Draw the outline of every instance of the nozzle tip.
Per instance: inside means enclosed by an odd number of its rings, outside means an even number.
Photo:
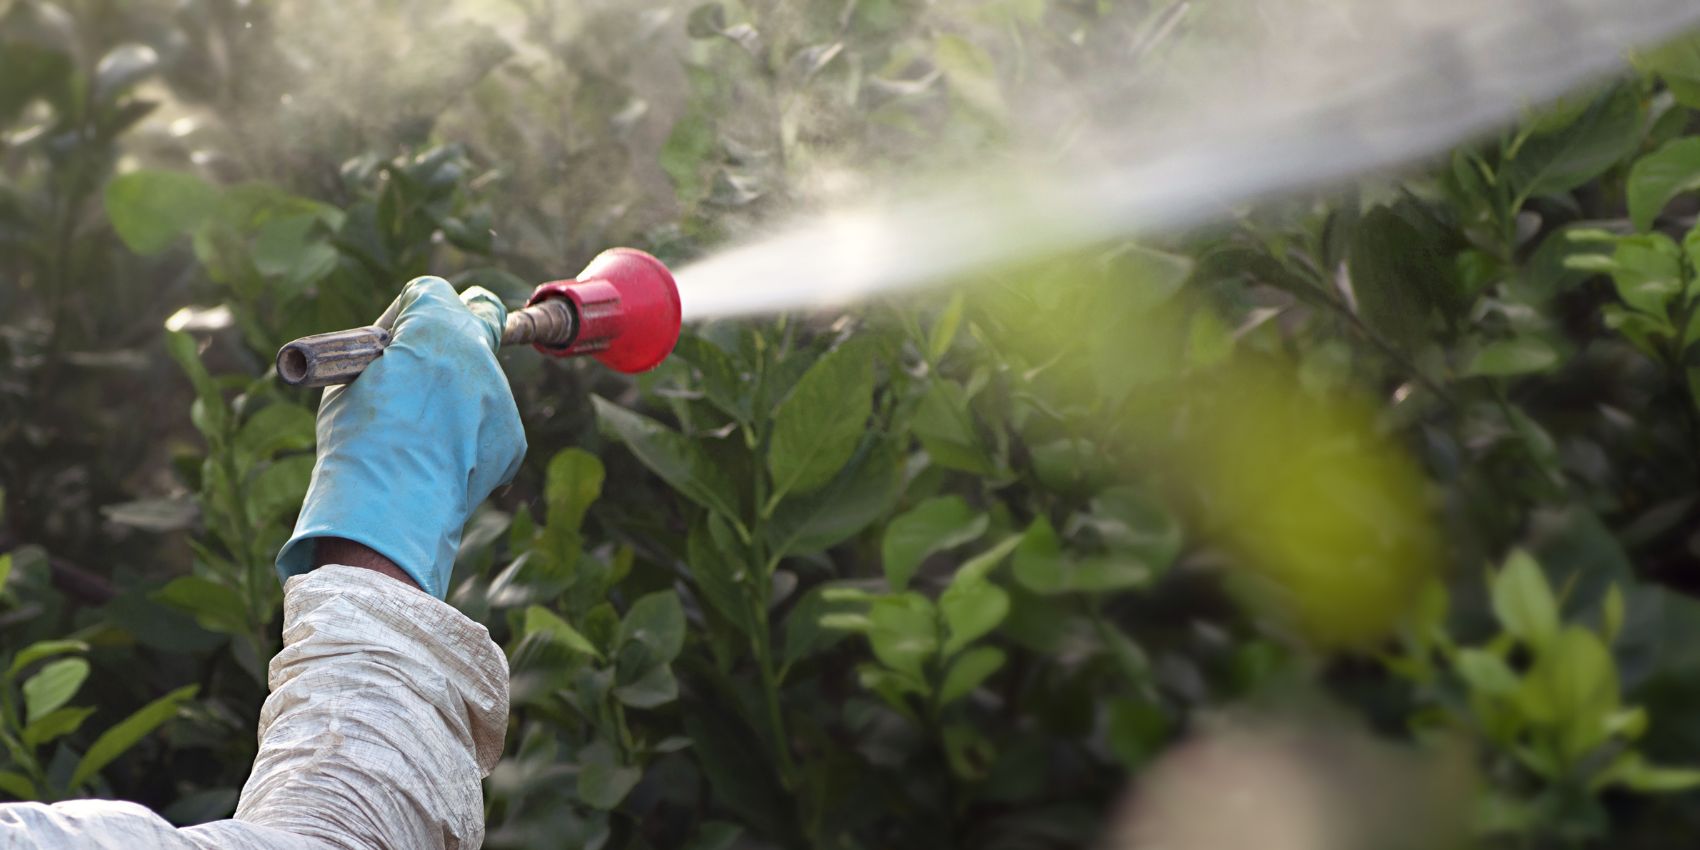
[[[598,255],[576,279],[550,282],[537,288],[527,306],[552,298],[568,298],[574,303],[580,322],[577,335],[569,346],[537,346],[540,351],[557,356],[592,354],[603,364],[622,372],[639,373],[656,367],[671,353],[678,339],[682,323],[681,303],[674,279],[665,265],[649,253],[633,248],[613,248]]]
[[[286,385],[293,386],[299,385],[306,379],[308,371],[308,363],[306,354],[298,346],[291,344],[280,349],[276,362],[277,370],[280,378]]]

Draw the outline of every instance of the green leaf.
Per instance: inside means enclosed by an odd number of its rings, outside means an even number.
[[[935,464],[947,468],[987,476],[994,475],[998,468],[975,431],[967,396],[961,386],[949,380],[939,379],[932,382],[915,413],[910,426]]]
[[[949,704],[967,695],[1003,666],[1006,660],[1004,651],[995,647],[978,647],[960,655],[950,667],[940,687],[938,700],[941,707]]]
[[[1595,634],[1579,627],[1567,627],[1537,651],[1536,661],[1524,678],[1517,701],[1528,721],[1556,733],[1557,753],[1568,763],[1573,763],[1607,740],[1612,734],[1610,722],[1619,707],[1619,686],[1617,672],[1610,652]]]
[[[1609,257],[1597,255],[1574,255],[1566,261],[1572,268],[1583,267],[1610,274],[1618,294],[1625,304],[1664,323],[1667,304],[1683,292],[1683,250],[1672,240],[1660,232],[1642,235],[1619,237],[1614,240],[1615,250]]]
[[[1636,65],[1647,73],[1658,74],[1678,102],[1692,109],[1700,109],[1700,39],[1687,37],[1651,52],[1636,57]]]
[[[1700,190],[1700,138],[1683,138],[1668,143],[1655,152],[1638,160],[1632,168],[1628,179],[1627,192],[1630,218],[1638,230],[1647,231],[1651,229],[1656,218],[1673,199],[1684,193]]]
[[[1559,355],[1546,341],[1534,336],[1521,336],[1513,338],[1495,341],[1482,348],[1471,361],[1465,371],[1466,375],[1481,376],[1512,376],[1547,371],[1558,363]]]
[[[772,435],[767,460],[773,483],[774,503],[785,493],[807,494],[829,483],[851,458],[866,431],[872,407],[873,365],[870,351],[862,345],[845,345],[825,355],[803,374],[785,400],[775,409]]]
[[[714,162],[718,151],[717,126],[712,116],[699,109],[691,109],[676,120],[660,152],[659,164],[672,183],[676,197],[682,206],[689,207],[701,201],[708,194],[709,182],[704,164]]]
[[[1008,614],[1010,607],[1009,594],[992,583],[983,580],[963,583],[954,583],[940,596],[938,608],[947,626],[948,636],[941,653],[947,657],[961,650],[970,643],[994,629]]]
[[[1164,503],[1142,488],[1127,486],[1105,488],[1091,503],[1092,513],[1085,519],[1111,551],[1124,552],[1155,569],[1166,569],[1178,555],[1183,543],[1183,531],[1179,520]]]
[[[927,556],[959,546],[978,538],[986,529],[989,519],[985,514],[974,512],[959,495],[930,499],[888,523],[882,546],[882,558],[888,585],[894,592],[906,589],[916,569]]]
[[[74,696],[89,674],[90,668],[86,660],[79,658],[57,660],[46,665],[23,683],[22,690],[26,706],[26,723],[33,723],[62,706]]]
[[[928,335],[927,346],[929,360],[935,363],[942,359],[948,352],[955,338],[963,317],[966,299],[962,292],[958,290],[951,298],[934,323]]]
[[[1456,662],[1459,673],[1475,692],[1495,696],[1508,696],[1516,693],[1520,685],[1517,676],[1500,656],[1478,649],[1464,649],[1458,653]]]
[[[248,629],[245,603],[241,595],[234,589],[205,577],[191,575],[177,578],[149,596],[154,600],[194,617],[197,623],[210,631],[232,634],[245,634]]]
[[[1619,785],[1640,793],[1671,793],[1689,790],[1700,786],[1700,769],[1655,766],[1647,762],[1642,754],[1633,751],[1624,753],[1591,783],[1595,788],[1607,785]]]
[[[545,485],[546,523],[526,552],[536,563],[527,567],[546,579],[542,583],[516,573],[517,581],[505,587],[521,594],[529,590],[542,592],[536,599],[551,598],[568,589],[572,591],[565,601],[566,610],[584,610],[581,601],[599,599],[617,579],[612,575],[613,565],[598,558],[584,559],[584,542],[580,527],[584,511],[596,496],[594,491],[573,492],[575,487],[593,484],[599,489],[601,466],[597,463],[593,482],[570,472],[563,478],[561,469],[552,462]]]
[[[1572,234],[1588,232],[1589,228],[1576,224],[1569,224],[1541,239],[1532,254],[1520,269],[1519,278],[1533,291],[1543,294],[1554,294],[1569,291],[1580,285],[1596,272],[1575,268],[1568,264],[1573,257],[1594,251],[1596,247],[1586,242],[1571,238]]]
[[[72,789],[80,788],[111,762],[167,721],[175,717],[183,703],[193,699],[198,692],[198,685],[189,685],[175,690],[149,703],[99,736],[77,765],[68,786]]]
[[[525,635],[540,634],[557,643],[570,649],[598,659],[603,658],[602,654],[590,641],[554,612],[540,605],[532,605],[525,610],[523,629]]]
[[[591,608],[581,619],[580,626],[581,632],[593,645],[607,647],[617,651],[621,646],[618,636],[621,626],[619,614],[609,602],[604,601]]]
[[[706,398],[718,408],[740,422],[747,423],[752,420],[750,383],[731,358],[720,346],[700,336],[689,334],[679,337],[673,354],[694,366],[700,376],[700,386]]]
[[[1641,707],[1634,707],[1614,712],[1608,719],[1606,725],[1609,735],[1618,736],[1630,741],[1640,738],[1645,732],[1650,721],[1647,711]]]
[[[118,176],[107,184],[105,198],[107,216],[119,236],[132,251],[145,256],[160,253],[179,237],[188,233],[210,218],[218,208],[218,190],[189,173],[143,170]]]
[[[703,598],[745,637],[754,637],[757,630],[749,584],[751,580],[748,569],[737,560],[741,555],[729,552],[717,545],[708,525],[700,524],[691,530],[687,542],[688,572]]]
[[[1440,280],[1455,272],[1445,257],[1428,243],[1423,233],[1390,208],[1378,207],[1365,214],[1354,232],[1348,264],[1352,289],[1357,301],[1358,311],[1365,323],[1402,349],[1410,350],[1425,339],[1429,316],[1434,306],[1432,294]]]
[[[1663,340],[1674,335],[1674,329],[1667,320],[1614,304],[1605,304],[1601,310],[1606,327],[1621,334],[1633,345],[1648,357],[1655,360],[1663,357]]]
[[[1104,462],[1103,452],[1091,442],[1082,438],[1065,437],[1057,440],[1030,446],[1029,455],[1034,472],[1044,487],[1062,494],[1089,492],[1100,486],[1110,471]]]
[[[545,498],[547,507],[546,522],[548,526],[578,529],[582,524],[585,513],[601,494],[605,476],[604,465],[596,456],[575,447],[570,447],[560,451],[550,460],[546,475]]]
[[[994,567],[1017,548],[1022,540],[1022,535],[1012,534],[983,552],[963,563],[953,576],[952,585],[983,581]]]
[[[288,457],[272,463],[254,477],[247,491],[250,518],[259,525],[268,524],[292,515],[300,509],[310,483],[316,459],[312,455],[303,454]]]
[[[97,710],[92,707],[67,707],[57,709],[26,725],[22,735],[23,744],[32,748],[36,747],[77,730],[85,719]]]
[[[900,495],[902,482],[900,460],[893,445],[882,440],[870,444],[840,472],[833,482],[815,493],[784,501],[762,529],[774,556],[806,554],[820,551],[848,539],[888,513]]]
[[[322,216],[313,210],[301,213],[274,217],[265,222],[255,235],[252,251],[252,260],[256,271],[283,284],[287,292],[294,293],[323,277],[336,267],[338,252],[324,237]]]
[[[663,590],[644,596],[634,603],[621,622],[616,640],[616,647],[632,642],[640,643],[650,649],[652,661],[664,665],[676,658],[682,649],[685,638],[685,616],[677,594],[670,590]]]
[[[1601,634],[1608,643],[1615,641],[1622,630],[1625,617],[1626,602],[1622,591],[1618,584],[1614,582],[1609,587],[1602,603],[1601,624]]]
[[[1559,632],[1559,618],[1556,600],[1541,568],[1531,555],[1521,549],[1510,554],[1501,570],[1494,576],[1491,587],[1492,607],[1503,629],[1537,650],[1545,646]]]
[[[642,770],[637,767],[618,763],[611,747],[601,741],[597,741],[582,751],[577,786],[578,795],[585,804],[597,809],[611,810],[620,804],[642,777]]]
[[[887,667],[921,681],[926,680],[922,665],[938,651],[938,623],[932,603],[919,594],[909,592],[877,599],[870,607],[867,615],[871,625],[867,635],[875,656]]]
[[[1022,536],[1014,551],[1013,572],[1018,582],[1032,592],[1049,595],[1077,592],[1101,593],[1143,586],[1152,580],[1154,572],[1148,565],[1131,556],[1119,555],[1090,557],[1077,560],[1066,557],[1054,530],[1047,518],[1040,516]]]
[[[39,793],[33,782],[23,775],[10,771],[0,771],[0,790],[10,795],[17,801],[33,801],[38,799]]]
[[[591,396],[599,420],[621,440],[643,464],[683,495],[735,522],[739,520],[737,507],[730,496],[734,489],[728,475],[710,460],[698,444],[653,420],[625,409],[600,397]]]
[[[678,692],[677,680],[667,664],[658,664],[650,669],[635,681],[628,684],[615,687],[612,694],[624,704],[635,708],[651,709],[677,700]]]
[[[247,420],[237,434],[236,447],[239,456],[249,463],[266,460],[282,451],[300,451],[313,448],[315,441],[315,417],[311,412],[300,406],[288,403],[274,403],[262,409]]]
[[[0,591],[3,591],[9,581],[13,566],[13,560],[10,553],[0,554]],[[3,500],[4,494],[3,489],[0,489],[0,500]]]
[[[784,651],[782,666],[786,668],[806,657],[835,645],[847,636],[844,630],[830,628],[826,618],[842,615],[861,606],[857,603],[849,603],[831,599],[828,592],[833,588],[829,585],[821,585],[810,590],[801,598],[786,616],[784,627]]]
[[[5,675],[8,680],[13,679],[28,666],[43,659],[63,654],[88,651],[89,647],[85,642],[73,640],[47,640],[34,643],[19,651],[10,664]]]
[[[1576,121],[1561,130],[1536,135],[1523,141],[1501,173],[1515,191],[1517,208],[1527,198],[1568,192],[1594,179],[1633,153],[1640,141],[1643,128],[1641,103],[1635,91],[1629,86],[1621,86],[1597,99]]]

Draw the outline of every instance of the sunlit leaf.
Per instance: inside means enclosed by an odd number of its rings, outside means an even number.
[[[47,640],[34,643],[21,650],[15,655],[6,672],[6,678],[10,679],[14,678],[31,664],[57,655],[88,651],[89,647],[85,642],[73,640]]]
[[[1642,108],[1632,87],[1622,86],[1602,96],[1571,124],[1559,130],[1535,136],[1523,142],[1503,174],[1521,199],[1566,192],[1598,176],[1633,152],[1640,139]]]
[[[801,378],[773,413],[773,431],[767,457],[776,499],[787,493],[807,494],[824,486],[845,466],[865,433],[872,402],[873,364],[866,346],[843,346],[821,357]]]
[[[1004,590],[986,580],[953,583],[938,599],[938,610],[947,627],[948,636],[940,652],[947,657],[960,651],[970,643],[989,632],[1002,622],[1010,608],[1009,596]]]
[[[218,190],[193,175],[181,172],[144,170],[121,175],[106,185],[105,200],[107,215],[118,234],[134,252],[144,255],[157,254],[169,247],[172,242],[201,224],[216,212],[218,205]]]
[[[938,627],[934,606],[923,596],[911,592],[879,599],[870,606],[868,616],[871,626],[868,632],[868,639],[876,657],[889,668],[919,680],[924,679],[923,664],[937,653],[939,646],[937,632]]]
[[[190,615],[203,627],[211,631],[241,635],[247,631],[246,606],[241,596],[235,589],[202,576],[191,575],[178,577],[151,596],[154,600]]]
[[[126,752],[144,737],[175,716],[183,704],[194,698],[199,689],[195,684],[177,689],[151,702],[100,735],[78,763],[68,786],[72,788],[79,788],[116,758]]]
[[[1537,648],[1546,645],[1559,631],[1559,618],[1557,604],[1547,580],[1538,563],[1526,551],[1518,550],[1512,553],[1493,579],[1491,588],[1493,609],[1504,629]]]
[[[651,651],[653,659],[660,664],[670,663],[681,651],[685,638],[685,617],[677,595],[671,589],[646,595],[635,602],[620,623],[616,646],[631,642],[641,643]]]
[[[1628,186],[1628,202],[1631,220],[1640,231],[1650,230],[1655,219],[1673,199],[1684,193],[1700,190],[1700,138],[1684,138],[1668,143],[1657,151],[1638,160],[1630,171]]]
[[[30,747],[36,747],[62,736],[75,732],[86,718],[97,710],[91,707],[58,708],[27,724],[22,735],[23,744]]]
[[[957,657],[946,674],[940,686],[938,700],[940,705],[947,705],[967,695],[1003,666],[1006,660],[1004,651],[995,647],[978,647]]]
[[[592,643],[558,615],[548,609],[538,605],[532,605],[526,609],[523,629],[526,635],[540,634],[573,650],[595,658],[603,656]]]
[[[894,592],[906,589],[915,570],[928,555],[964,544],[983,534],[989,521],[988,516],[973,511],[960,496],[947,496],[926,501],[888,523],[882,546],[882,558],[888,585]]]
[[[1559,356],[1551,345],[1538,337],[1523,336],[1510,339],[1496,341],[1482,348],[1471,361],[1465,370],[1466,374],[1484,376],[1513,376],[1545,371],[1558,364]]]
[[[50,662],[23,683],[22,690],[26,707],[26,722],[33,723],[62,706],[74,696],[90,673],[89,663],[79,657]]]

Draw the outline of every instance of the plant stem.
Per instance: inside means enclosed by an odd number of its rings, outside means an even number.
[[[756,646],[769,732],[779,764],[783,786],[788,790],[795,790],[798,784],[780,703],[778,681],[774,667],[770,638],[768,638],[768,619],[764,609],[759,618],[759,625],[762,636]]]
[[[1455,410],[1461,407],[1459,401],[1444,387],[1428,376],[1391,343],[1384,339],[1343,303],[1332,297],[1324,295],[1315,301],[1324,304],[1343,317],[1388,358],[1447,405]]]

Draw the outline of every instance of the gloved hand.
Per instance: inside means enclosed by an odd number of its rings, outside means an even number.
[[[306,498],[292,536],[279,553],[276,566],[281,580],[311,570],[316,539],[341,538],[366,546],[395,563],[430,594],[444,599],[463,528],[473,509],[517,471],[527,446],[510,386],[495,357],[507,309],[492,293],[475,286],[457,297],[446,280],[421,276],[403,289],[389,347],[352,384],[326,388],[317,418],[318,454]]]

